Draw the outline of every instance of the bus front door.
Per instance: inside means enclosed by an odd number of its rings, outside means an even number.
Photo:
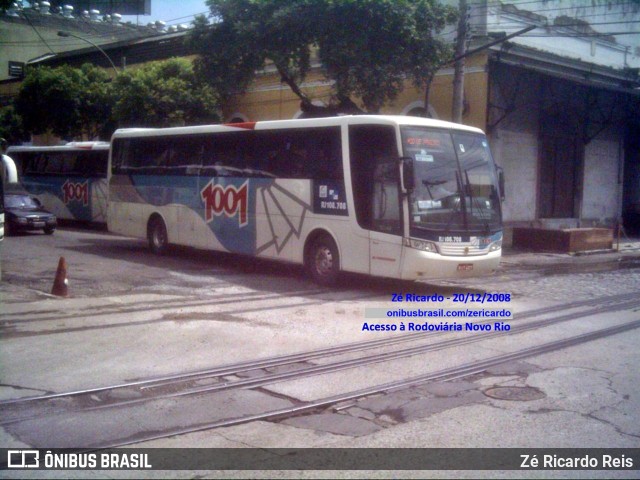
[[[402,214],[399,190],[399,175],[396,159],[387,161],[382,161],[375,166],[373,173],[373,182],[370,242],[370,274],[378,276],[396,277],[400,274],[402,249]]]

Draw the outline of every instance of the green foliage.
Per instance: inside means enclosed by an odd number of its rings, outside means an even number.
[[[219,121],[217,110],[218,103],[211,87],[197,82],[191,62],[185,59],[173,59],[161,62],[155,62],[134,70],[128,70],[120,74],[113,83],[113,93],[115,98],[114,115],[120,127],[161,127],[191,124],[213,123]]]
[[[301,100],[303,107],[311,108],[311,100],[301,87],[311,67],[312,54],[316,52],[326,77],[334,81],[333,103],[337,110],[354,109],[354,98],[359,99],[363,108],[371,112],[377,112],[384,103],[393,100],[401,90],[405,79],[410,78],[417,86],[424,86],[437,66],[451,55],[449,47],[433,36],[456,18],[456,10],[441,5],[435,0],[287,0],[207,0],[214,22],[210,23],[203,17],[198,18],[190,40],[201,56],[196,62],[196,73],[208,81],[221,97],[244,91],[255,77],[256,72],[273,64],[281,78]]]
[[[94,138],[104,133],[111,121],[112,98],[110,92],[110,78],[102,69],[86,63],[80,69],[67,66],[54,68],[38,67],[28,71],[15,103],[16,111],[22,118],[25,130],[34,134],[40,134],[50,131],[61,138],[75,138],[84,136]]]
[[[112,117],[114,102],[110,75],[101,68],[88,64],[84,64],[78,73],[79,77],[79,81],[82,87],[82,94],[80,102],[80,107],[78,112],[82,126],[87,138],[94,138],[109,139],[112,133],[115,129],[115,123]]]
[[[324,29],[319,41],[319,54],[328,76],[336,81],[336,89],[340,95],[360,97],[366,110],[377,112],[385,102],[396,97],[403,87],[405,78],[413,79],[417,85],[424,85],[427,72],[439,64],[449,53],[448,46],[432,36],[432,31],[442,31],[448,19],[454,18],[453,13],[446,10],[435,2],[403,0],[334,0],[328,12],[327,27],[333,27]]]
[[[67,66],[55,68],[41,67],[29,70],[15,102],[16,112],[21,118],[24,130],[33,134],[41,134],[49,131],[62,138],[97,138],[108,139],[117,126],[157,127],[217,122],[217,99],[211,87],[197,82],[190,61],[183,59],[174,59],[150,64],[138,69],[123,71],[113,81],[103,69],[87,64],[78,69]]]
[[[9,144],[16,144],[28,140],[28,136],[25,131],[22,125],[22,118],[16,114],[15,109],[11,104],[0,109],[0,138],[6,139]]]

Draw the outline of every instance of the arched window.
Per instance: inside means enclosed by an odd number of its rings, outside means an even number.
[[[402,115],[424,117],[424,111],[425,113],[424,105],[424,101],[418,100],[409,104],[403,109],[401,113]],[[432,105],[429,105],[427,110],[428,114],[427,117],[437,119],[439,118],[435,110]]]
[[[249,117],[241,113],[237,112],[230,116],[230,119],[225,123],[241,123],[250,122]]]

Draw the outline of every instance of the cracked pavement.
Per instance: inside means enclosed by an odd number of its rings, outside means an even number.
[[[42,266],[17,257],[8,263],[0,292],[9,306],[31,309],[33,305],[47,305],[51,315],[80,312],[85,303],[97,311],[123,311],[110,325],[100,318],[78,315],[33,328],[36,335],[2,339],[2,393],[6,398],[48,391],[64,391],[78,386],[91,372],[102,371],[101,384],[175,372],[364,340],[359,329],[367,307],[388,305],[395,283],[379,282],[367,292],[371,298],[340,300],[340,292],[329,294],[321,303],[316,296],[295,297],[286,293],[312,287],[288,268],[259,265],[227,258],[193,258],[185,251],[161,261],[121,238],[78,232],[79,245],[69,247],[74,232],[57,232],[55,238],[34,239],[43,242],[68,242],[53,252],[74,254],[70,269],[72,291],[78,297],[65,300],[52,299],[43,293],[49,285]],[[433,382],[342,403],[332,408],[284,420],[254,422],[181,435],[135,444],[140,447],[244,447],[267,448],[326,447],[454,447],[602,447],[639,448],[640,440],[640,329],[490,368],[479,374],[444,382]],[[493,277],[437,284],[452,289],[512,293],[514,313],[586,299],[640,292],[640,249],[635,245],[622,253],[577,257],[512,253],[505,256],[504,268]],[[478,343],[371,366],[264,387],[248,395],[237,393],[249,412],[256,402],[291,404],[330,393],[333,388],[355,389],[364,381],[383,383],[391,376],[412,376],[428,367],[433,370],[523,348],[522,339],[548,341],[640,317],[639,308],[602,314],[511,337],[484,339]],[[337,472],[173,471],[172,476],[186,478],[262,478],[336,477]],[[551,472],[449,472],[427,472],[436,477],[549,477]],[[568,478],[637,478],[637,471],[563,471],[553,475]],[[16,448],[29,446],[29,436],[1,429],[0,443]],[[351,471],[342,474],[353,478],[398,478],[398,472]],[[87,472],[46,472],[50,478],[85,478]],[[489,396],[486,391],[497,388],[515,392],[509,401]],[[185,418],[197,416],[208,404],[193,401],[193,412],[180,412]],[[426,472],[402,472],[403,477],[423,478]],[[263,299],[257,308],[249,304],[256,295]],[[126,472],[112,472],[110,478],[127,478]],[[41,364],[56,370],[56,376],[42,371]],[[221,306],[212,306],[220,291]],[[43,475],[25,472],[24,479]],[[35,272],[17,273],[20,266]],[[284,371],[298,364],[271,369]],[[150,476],[165,477],[161,472],[150,472]],[[231,402],[214,408],[231,408]],[[73,429],[72,422],[60,429]]]

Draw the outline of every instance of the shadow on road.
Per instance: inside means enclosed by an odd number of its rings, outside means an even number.
[[[333,291],[350,291],[357,290],[374,295],[390,295],[396,293],[432,294],[447,288],[426,284],[393,279],[375,278],[364,275],[344,273],[338,285],[332,289],[326,289],[316,286],[306,275],[303,266],[230,253],[203,250],[173,245],[164,256],[153,255],[148,249],[145,241],[114,236],[109,238],[87,238],[79,239],[76,245],[62,247],[66,250],[122,262],[123,270],[119,273],[125,277],[123,281],[137,287],[156,284],[154,280],[160,278],[165,285],[203,287],[207,285],[218,286],[222,283],[236,285],[260,291],[279,293],[303,291],[307,289]],[[135,266],[145,266],[144,272]]]

